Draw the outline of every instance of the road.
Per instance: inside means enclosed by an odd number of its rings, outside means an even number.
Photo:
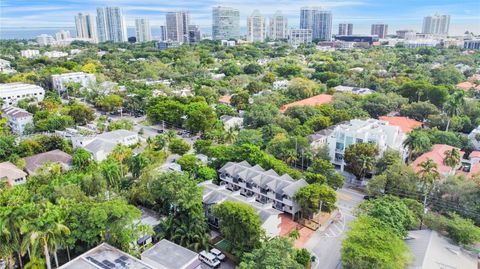
[[[340,217],[339,220],[333,222],[323,231],[318,230],[309,240],[305,245],[305,246],[313,255],[317,257],[317,261],[312,265],[312,269],[336,269],[341,268],[341,258],[340,254],[342,241],[345,237],[345,233],[348,229],[348,224],[356,217],[352,214],[354,210],[359,203],[363,201],[364,194],[349,188],[344,187],[341,189],[337,190],[338,195],[338,199],[336,204],[339,210]]]

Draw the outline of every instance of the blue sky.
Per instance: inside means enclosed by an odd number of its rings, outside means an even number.
[[[339,22],[353,22],[355,34],[368,34],[370,24],[380,22],[388,23],[390,34],[399,29],[411,29],[420,31],[423,17],[436,12],[452,15],[451,21],[450,34],[462,34],[466,29],[480,34],[480,0],[404,0],[400,1],[384,0],[336,0],[320,1],[298,0],[229,0],[225,1],[205,0],[168,1],[162,0],[52,0],[48,1],[38,0],[0,0],[0,27],[5,29],[18,27],[27,28],[41,28],[46,27],[59,28],[69,28],[74,26],[74,15],[79,12],[86,12],[95,13],[95,8],[102,6],[121,6],[125,12],[128,26],[133,26],[134,19],[138,17],[144,17],[149,19],[153,27],[164,24],[164,12],[175,10],[189,10],[192,18],[192,22],[201,26],[205,32],[210,32],[211,24],[211,10],[212,6],[220,5],[236,7],[240,10],[242,28],[246,23],[246,17],[255,9],[259,9],[263,15],[270,16],[277,10],[282,10],[289,18],[289,26],[296,27],[299,23],[299,11],[302,6],[320,6],[333,11],[334,33]]]

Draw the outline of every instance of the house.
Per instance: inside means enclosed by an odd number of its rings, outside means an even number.
[[[456,87],[465,91],[468,91],[473,89],[478,90],[480,90],[480,85],[478,85],[474,83],[469,81],[465,81],[457,84]]]
[[[452,168],[444,163],[445,155],[446,151],[451,151],[454,147],[449,145],[443,144],[435,144],[429,152],[424,153],[415,160],[411,165],[418,173],[421,169],[420,164],[430,159],[437,164],[437,169],[440,174],[444,177],[455,174],[455,171],[459,169],[461,165],[461,163],[458,164],[457,167]],[[460,151],[460,157],[462,158],[465,152]]]
[[[280,112],[284,113],[288,108],[298,106],[315,106],[332,103],[333,99],[333,95],[321,94],[312,97],[284,105],[280,108]]]
[[[212,211],[212,207],[217,204],[227,201],[241,202],[250,206],[257,212],[262,222],[262,227],[265,231],[268,237],[275,237],[280,235],[280,228],[281,220],[280,215],[282,212],[272,207],[273,203],[261,203],[257,201],[254,196],[248,197],[241,195],[240,191],[232,191],[227,189],[225,185],[219,186],[212,183],[212,181],[207,181],[199,184],[203,189],[203,203],[206,217],[209,223],[214,227],[219,228],[219,220],[214,215]]]
[[[96,247],[82,254],[74,259],[63,265],[57,269],[100,269],[113,268],[146,269],[158,269],[158,267],[154,267],[106,243],[102,243]]]
[[[66,85],[69,83],[78,83],[83,87],[87,87],[92,84],[96,82],[96,78],[94,74],[90,74],[82,72],[72,72],[74,73],[56,74],[51,76],[52,78],[52,82],[53,88],[60,92],[62,92],[66,90]]]
[[[328,148],[332,164],[343,171],[345,166],[344,157],[345,150],[352,144],[361,143],[371,143],[376,145],[379,149],[380,157],[388,148],[399,152],[402,159],[406,159],[407,155],[407,151],[403,146],[403,142],[406,138],[406,134],[402,131],[400,127],[391,125],[386,121],[371,119],[364,120],[354,119],[347,123],[337,125],[334,130],[327,139]],[[366,184],[366,182],[362,182],[362,184]]]
[[[154,211],[140,206],[137,208],[141,210],[141,215],[140,219],[136,220],[135,224],[134,225],[136,226],[142,224],[140,225],[145,225],[151,227],[153,231],[156,226],[160,224],[161,220],[159,215]],[[154,234],[146,234],[142,232],[139,236],[137,241],[135,242],[140,246],[144,246],[148,244],[152,243],[152,235]]]
[[[33,118],[33,114],[32,114],[27,111],[26,110],[11,106],[2,109],[3,115],[4,113],[7,118],[8,124],[13,133],[20,135],[24,134],[25,131],[27,127],[33,127],[34,125]]]
[[[4,178],[7,182],[8,186],[13,186],[22,184],[26,183],[26,178],[27,174],[12,163],[7,161],[8,162],[4,162],[0,163],[0,182],[2,182]]]
[[[327,146],[328,138],[332,133],[334,130],[335,126],[334,126],[329,127],[329,128],[321,130],[313,134],[308,136],[307,138],[310,144],[311,148],[314,152],[318,152],[322,147]]]
[[[414,130],[414,129],[422,127],[422,122],[417,121],[413,119],[407,118],[409,117],[395,116],[381,116],[380,115],[379,120],[388,122],[390,125],[394,126],[398,126],[403,132],[407,134]]]
[[[375,91],[368,88],[363,88],[339,85],[333,88],[337,91],[335,92],[342,92],[342,93],[346,92],[359,95],[367,95],[375,93]]]
[[[476,150],[480,150],[480,124],[478,127],[471,131],[469,135],[468,134],[468,139],[471,141],[474,146],[474,147]]]
[[[0,97],[3,101],[2,107],[6,107],[8,106],[15,105],[19,100],[33,98],[38,101],[42,101],[44,99],[45,91],[42,87],[35,85],[18,82],[12,83],[0,84]]]
[[[234,129],[240,129],[243,125],[243,118],[226,115],[222,115],[219,119],[223,122],[225,130]]]
[[[88,136],[75,136],[71,138],[72,142],[74,148],[83,148],[91,153],[94,160],[99,161],[106,159],[109,154],[113,151],[117,144],[120,144],[125,146],[129,146],[137,144],[139,142],[139,138],[137,133],[130,131],[121,129],[103,133],[98,135]]]
[[[22,57],[29,58],[34,58],[39,56],[40,54],[39,50],[32,50],[29,49],[25,50],[21,50],[20,52]]]
[[[196,154],[195,156],[197,160],[204,164],[208,164],[209,160],[208,156],[207,156],[203,154]]]
[[[276,90],[287,89],[289,85],[290,82],[287,80],[277,80],[279,81],[274,81],[273,84],[273,89]]]
[[[7,74],[11,74],[16,73],[16,70],[11,67],[10,63],[11,62],[3,59],[0,59],[0,73]]]
[[[231,96],[227,95],[225,95],[223,96],[218,99],[218,103],[226,105],[229,105],[230,107],[231,103]]]
[[[408,269],[444,269],[448,268],[469,269],[478,269],[478,261],[476,257],[466,252],[458,246],[454,244],[447,238],[435,231],[429,230],[416,230],[414,231],[409,231],[408,237],[404,240],[413,256],[413,262],[406,267]]]
[[[147,268],[164,269],[202,269],[202,262],[198,258],[198,254],[190,250],[165,239],[163,239],[156,244],[142,253],[141,254],[141,261],[151,266]]]
[[[256,201],[265,204],[272,203],[275,209],[288,213],[295,217],[300,210],[300,206],[293,200],[295,193],[302,187],[309,184],[303,179],[295,180],[287,174],[281,176],[271,169],[266,171],[259,165],[252,166],[246,161],[240,162],[228,162],[223,167],[218,170],[220,175],[220,185],[225,185],[226,189],[234,191],[240,191],[240,194],[249,197],[254,197]]]
[[[40,167],[42,167],[46,163],[56,163],[61,165],[63,170],[69,170],[71,166],[72,162],[72,156],[60,150],[54,150],[38,154],[27,157],[24,158],[25,164],[25,171],[30,175],[35,174]]]
[[[467,177],[468,179],[472,179],[478,176],[480,176],[480,151],[474,151],[470,153],[469,158],[468,160],[462,160],[463,169],[456,172],[457,175],[463,175]]]

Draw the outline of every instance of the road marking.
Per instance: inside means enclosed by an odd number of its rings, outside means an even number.
[[[364,195],[358,192],[346,189],[342,188],[344,189],[340,189],[339,192],[345,192],[362,198],[364,197]]]

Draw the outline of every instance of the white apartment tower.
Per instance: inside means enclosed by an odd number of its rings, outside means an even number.
[[[339,26],[338,35],[345,36],[349,36],[353,34],[353,24],[351,23],[340,23]]]
[[[63,40],[67,40],[71,38],[70,32],[68,31],[62,30],[58,32],[55,35],[56,40],[59,41]]]
[[[312,29],[312,38],[321,40],[326,41],[330,41],[332,37],[332,15],[331,11],[326,10],[316,7],[302,7],[300,13],[300,29]]]
[[[212,9],[212,40],[217,40],[240,39],[240,26],[239,22],[240,14],[238,9],[228,7],[218,6]]]
[[[190,20],[189,13],[185,11],[180,11],[176,12],[170,12],[166,13],[166,26],[167,40],[177,42],[184,43],[188,43],[188,27]]]
[[[281,11],[277,11],[270,19],[269,30],[269,38],[272,40],[276,40],[287,39],[288,35],[288,19],[287,17],[283,15]]]
[[[148,20],[144,18],[137,18],[135,21],[136,37],[136,41],[139,42],[147,42],[152,40],[150,24]]]
[[[379,23],[381,24],[372,24],[371,27],[371,35],[376,35],[380,38],[385,38],[388,34],[388,24],[383,24]]]
[[[258,10],[254,10],[252,14],[252,15],[247,18],[247,41],[254,42],[262,42],[264,41],[266,36],[265,17],[262,16]]]
[[[92,40],[92,42],[98,42],[97,35],[97,27],[95,17],[89,14],[78,13],[78,14],[75,18],[76,34],[77,38],[88,39]]]
[[[442,15],[436,14],[433,16],[428,16],[424,17],[422,29],[422,33],[427,34],[448,35],[450,22],[450,15]]]
[[[127,30],[124,16],[121,8],[117,7],[106,7],[102,8],[97,8],[97,18],[98,38],[99,42],[111,41],[116,42],[126,42],[128,39],[127,34]]]

